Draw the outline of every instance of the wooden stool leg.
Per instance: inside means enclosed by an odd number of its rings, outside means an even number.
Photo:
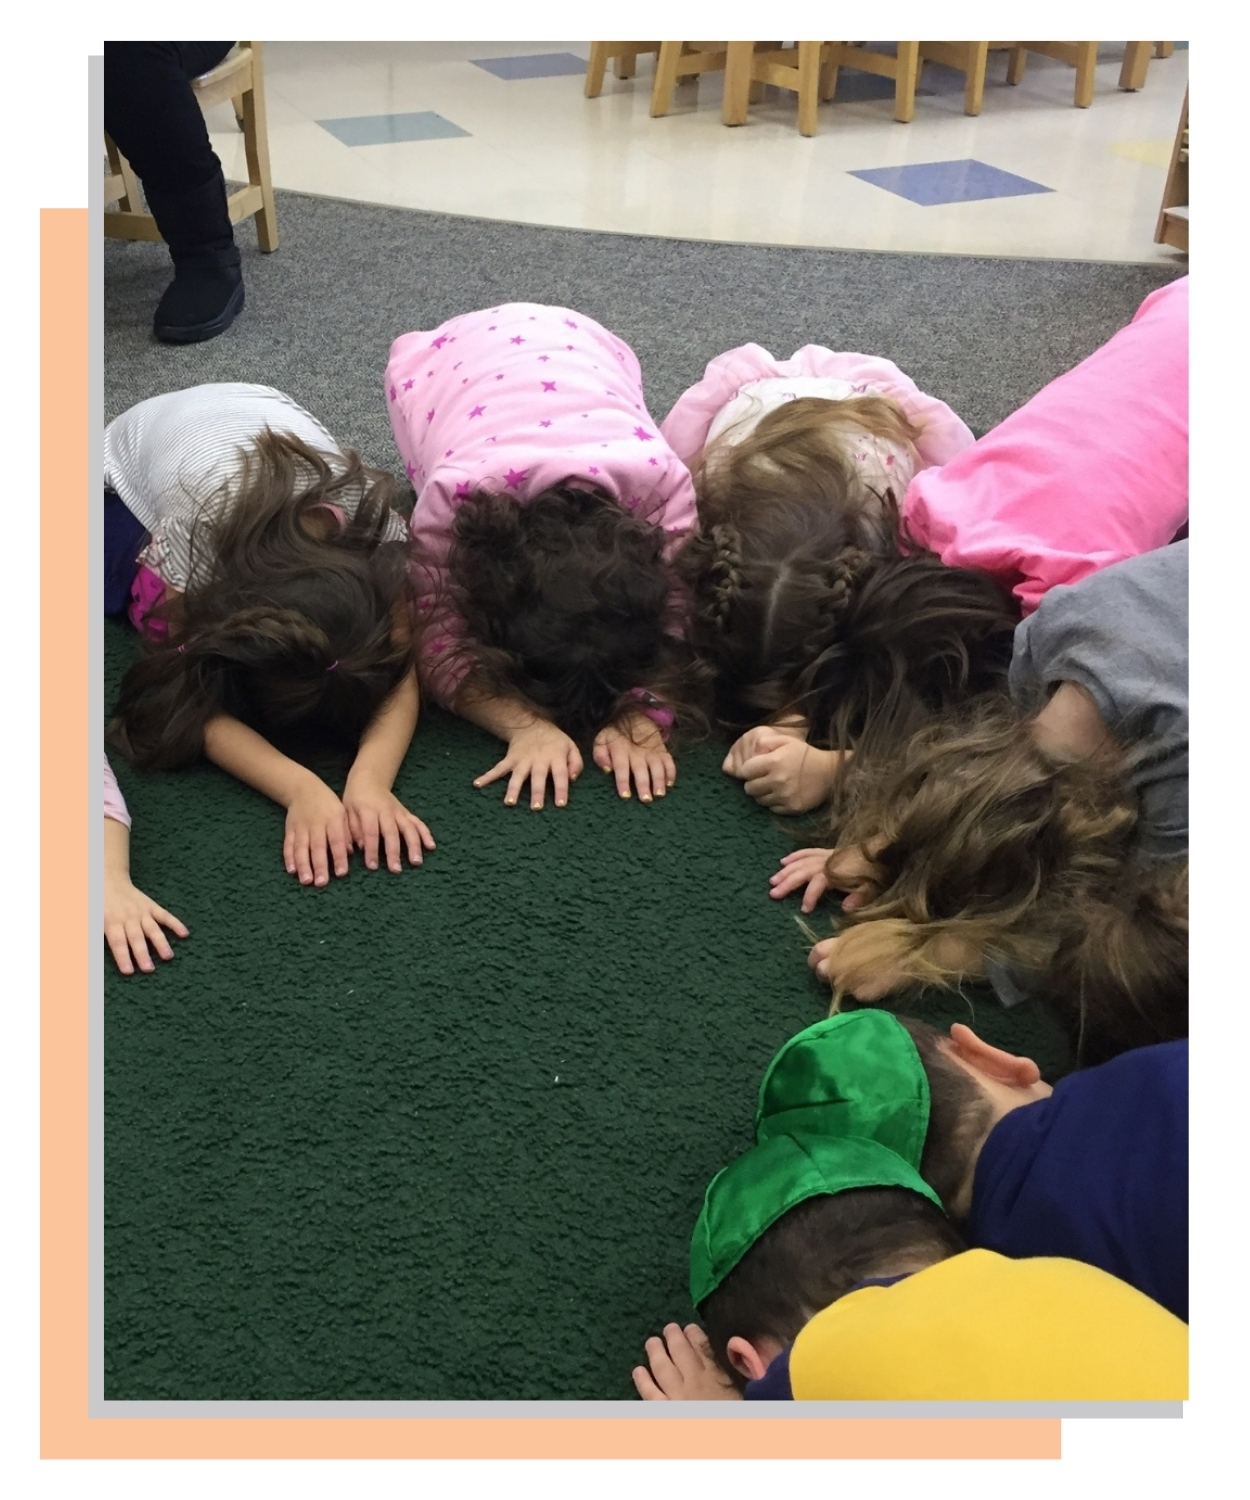
[[[828,49],[822,62],[820,74],[820,98],[823,103],[833,99],[836,92],[839,70],[838,54],[833,48],[842,44],[826,44]]]
[[[258,246],[263,253],[270,253],[278,248],[278,230],[270,167],[261,50],[261,44],[253,43],[252,87],[242,95],[241,104],[244,121],[244,142],[250,182],[261,189],[262,206],[256,214]]]
[[[650,113],[653,117],[660,117],[667,114],[671,105],[678,74],[679,65],[686,46],[685,42],[662,42],[658,56],[651,98]]]
[[[988,42],[969,42],[966,66],[965,115],[976,116],[980,114],[983,106],[983,97],[988,54]]]
[[[606,66],[609,56],[610,43],[604,42],[592,42],[584,90],[585,97],[590,98],[598,97],[602,91]]]
[[[627,80],[633,77],[636,70],[638,52],[625,50],[618,53],[614,60],[614,75],[619,80]]]
[[[748,116],[748,98],[752,82],[754,50],[753,42],[728,42],[727,50],[722,111],[722,122],[726,125],[733,126],[745,124]]]
[[[1155,58],[1164,59],[1173,55],[1174,49],[1174,42],[1170,41],[1164,41],[1153,43]]]
[[[799,42],[797,63],[798,73],[798,126],[800,134],[807,138],[817,133],[817,112],[822,44],[818,42]]]
[[[1006,80],[1008,84],[1014,86],[1019,84],[1023,78],[1027,62],[1027,49],[1019,45],[1011,47],[1009,58]]]
[[[1133,91],[1140,90],[1145,84],[1153,43],[1139,42],[1127,42],[1118,84],[1119,89]]]
[[[1079,108],[1088,108],[1092,102],[1094,92],[1098,42],[1081,42],[1079,46],[1076,73],[1075,106]]]
[[[897,62],[894,117],[897,122],[907,123],[913,120],[916,88],[919,70],[919,41],[906,42],[898,41],[897,46]]]

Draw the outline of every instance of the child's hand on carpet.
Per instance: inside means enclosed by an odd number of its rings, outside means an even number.
[[[172,960],[174,953],[161,927],[167,927],[184,939],[189,931],[182,922],[133,885],[127,877],[111,875],[106,865],[104,884],[104,934],[118,969],[124,975],[134,974],[136,965],[142,972],[152,972],[155,967],[147,949],[149,942],[163,960]]]
[[[741,1393],[715,1363],[706,1335],[693,1323],[684,1329],[674,1323],[665,1326],[663,1338],[653,1337],[647,1340],[645,1346],[650,1369],[640,1365],[633,1370],[632,1379],[643,1400],[742,1400]]]
[[[805,743],[807,728],[805,722],[795,720],[780,723],[757,726],[747,731],[732,744],[722,765],[723,772],[735,776],[740,776],[741,766],[759,752],[758,747],[761,739],[781,735]]]
[[[785,729],[754,729],[733,745],[721,769],[744,781],[745,792],[771,812],[794,814],[810,811],[828,798],[845,757],[842,752],[822,750],[812,746]],[[751,739],[751,754],[745,754],[739,748],[747,739]]]
[[[296,874],[302,884],[322,887],[328,883],[331,858],[335,876],[348,874],[351,837],[347,814],[343,804],[330,788],[317,777],[311,775],[301,781],[299,790],[288,804],[283,852],[287,873]]]
[[[676,780],[675,763],[665,744],[661,730],[649,717],[639,712],[628,715],[625,729],[614,724],[604,727],[595,738],[592,751],[594,761],[605,773],[614,774],[619,797],[630,798],[631,777],[641,802],[650,803],[654,797],[663,797]]]
[[[343,805],[353,842],[362,851],[367,869],[378,869],[380,841],[390,872],[401,873],[403,851],[406,843],[410,864],[419,866],[423,861],[423,849],[433,850],[436,844],[426,824],[407,810],[391,790],[367,779],[361,780],[349,773],[343,796]]]
[[[480,788],[509,775],[509,781],[504,801],[507,806],[515,806],[525,782],[530,781],[532,810],[540,810],[544,807],[547,778],[551,778],[555,806],[566,806],[569,786],[583,770],[583,760],[575,742],[549,720],[532,718],[508,736],[508,754],[485,774],[474,781],[473,786]]]
[[[802,886],[806,887],[801,905],[802,912],[810,913],[830,886],[825,872],[828,860],[834,851],[827,848],[810,848],[796,851],[782,857],[782,868],[770,877],[770,897],[781,900]]]

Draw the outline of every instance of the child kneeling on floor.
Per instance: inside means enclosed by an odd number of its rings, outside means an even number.
[[[707,1330],[671,1324],[646,1346],[650,1368],[636,1367],[633,1382],[645,1400],[1185,1400],[1187,1395],[1188,1330],[1180,1320],[1133,1288],[1098,1269],[1059,1257],[1012,1260],[984,1250],[967,1250],[939,1207],[936,1194],[904,1159],[873,1140],[780,1134],[753,1148],[715,1177],[708,1190],[691,1246],[691,1298]]]

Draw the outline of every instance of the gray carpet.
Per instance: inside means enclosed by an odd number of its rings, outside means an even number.
[[[887,356],[928,392],[947,401],[978,434],[1004,418],[1049,380],[1082,359],[1128,320],[1147,293],[1183,273],[1179,266],[903,255],[718,244],[552,229],[368,206],[290,193],[278,194],[280,249],[269,257],[258,253],[253,220],[239,228],[248,300],[245,310],[227,334],[202,345],[169,348],[152,339],[150,318],[170,272],[164,246],[110,241],[105,246],[105,419],[148,396],[205,381],[252,380],[285,390],[319,417],[336,437],[381,467],[399,467],[380,388],[390,342],[402,332],[434,326],[451,315],[508,299],[566,304],[593,316],[631,345],[640,359],[651,413],[658,421],[715,354],[752,340],[784,358],[806,342]]]

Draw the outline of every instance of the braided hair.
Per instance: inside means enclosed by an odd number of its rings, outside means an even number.
[[[808,721],[810,741],[839,749],[897,742],[946,706],[965,697],[1004,685],[1017,613],[1009,596],[985,573],[945,567],[937,557],[915,547],[885,555],[848,543],[843,520],[815,501],[788,499],[702,527],[684,548],[678,563],[693,600],[692,643],[712,680],[718,718],[731,731],[796,715]]]
[[[186,765],[202,752],[205,723],[216,714],[231,714],[272,739],[297,726],[349,747],[354,744],[374,714],[410,669],[407,543],[384,540],[394,483],[389,475],[366,469],[352,452],[333,463],[291,436],[265,433],[244,453],[238,498],[222,517],[209,513],[193,532],[191,581],[185,593],[170,598],[153,612],[169,626],[165,642],[150,641],[124,678],[108,734],[109,741],[137,766],[164,770]],[[356,498],[355,514],[341,526],[325,527],[326,505]]]

